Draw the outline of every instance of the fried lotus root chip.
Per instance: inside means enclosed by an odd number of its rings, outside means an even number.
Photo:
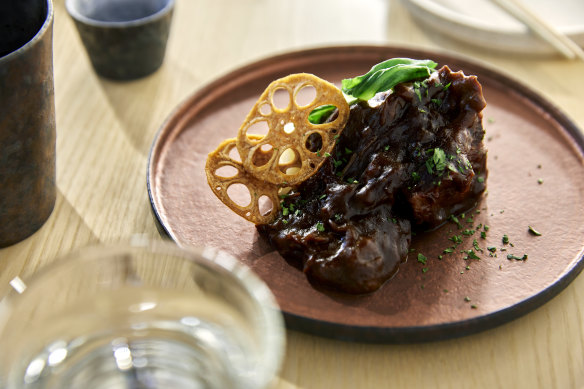
[[[278,186],[264,182],[254,177],[244,169],[242,163],[232,158],[230,154],[236,146],[236,139],[227,139],[220,144],[217,149],[208,155],[205,169],[209,185],[216,196],[232,210],[240,216],[256,224],[269,222],[274,218],[279,208]],[[240,204],[242,200],[248,204]],[[267,207],[271,201],[271,208]],[[265,207],[269,209],[261,209]]]
[[[295,185],[307,179],[317,171],[333,148],[337,137],[344,128],[349,116],[349,106],[340,90],[334,85],[311,74],[300,73],[287,76],[271,83],[261,96],[247,116],[238,133],[237,140],[237,148],[241,156],[244,168],[256,178],[274,184],[286,182],[290,185]],[[309,115],[315,108],[331,105],[337,108],[337,112],[330,121],[320,124],[314,124],[309,121]],[[302,104],[299,100],[311,91],[317,93],[310,103]],[[254,134],[255,129],[267,129],[267,134]],[[280,100],[285,100],[284,104],[278,104]]]

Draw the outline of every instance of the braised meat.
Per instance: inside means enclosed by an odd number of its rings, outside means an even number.
[[[312,282],[323,284],[351,293],[365,293],[375,291],[397,272],[399,264],[406,259],[411,240],[411,231],[432,229],[445,222],[450,215],[473,208],[487,185],[486,149],[483,143],[482,111],[486,104],[476,77],[454,72],[445,66],[423,81],[398,84],[391,92],[380,94],[368,102],[352,105],[348,123],[340,136],[333,152],[317,173],[283,198],[282,212],[272,223],[257,225],[258,231],[269,240],[284,258],[300,267]]]

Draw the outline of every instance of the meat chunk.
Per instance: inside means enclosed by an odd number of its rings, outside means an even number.
[[[486,104],[476,77],[453,72],[445,66],[424,81],[397,85],[392,92],[381,94],[369,102],[352,105],[349,120],[332,154],[318,172],[284,198],[282,212],[274,222],[257,226],[258,231],[270,241],[283,257],[301,267],[311,281],[327,285],[351,293],[373,292],[396,273],[400,263],[406,260],[413,229],[425,230],[441,225],[452,214],[464,211],[474,206],[486,188],[486,149],[483,143],[482,111]]]

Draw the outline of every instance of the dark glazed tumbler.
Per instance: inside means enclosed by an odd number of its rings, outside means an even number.
[[[103,0],[99,1],[81,0],[66,0],[66,7],[74,22],[96,73],[103,77],[116,80],[131,80],[146,76],[154,72],[162,65],[168,39],[174,6],[174,0]]]
[[[51,0],[18,0],[14,1],[0,1],[0,247],[11,245],[28,237],[42,226],[53,210],[56,198],[55,142],[56,138],[52,48],[53,6]]]

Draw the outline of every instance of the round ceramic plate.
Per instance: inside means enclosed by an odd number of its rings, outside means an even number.
[[[584,244],[584,139],[577,127],[550,103],[524,86],[492,69],[446,54],[392,47],[355,46],[312,49],[268,58],[236,70],[204,86],[180,105],[162,126],[152,146],[147,175],[148,189],[155,216],[163,232],[180,245],[213,246],[233,254],[250,267],[267,283],[277,298],[289,328],[336,338],[375,342],[412,342],[451,338],[491,328],[529,312],[547,301],[568,285],[582,269]],[[257,232],[253,225],[232,212],[215,197],[207,183],[204,170],[207,154],[215,149],[223,139],[235,137],[240,125],[258,97],[272,80],[292,73],[309,72],[340,85],[341,79],[365,73],[373,65],[385,59],[399,57],[430,58],[453,69],[478,76],[488,105],[484,112],[488,153],[488,191],[477,208],[460,217],[461,229],[452,222],[434,231],[413,236],[412,252],[397,274],[378,291],[367,295],[349,295],[319,288],[310,284],[301,271],[287,263]],[[451,255],[442,252],[454,243],[449,239],[456,234],[464,240]],[[459,251],[474,249],[480,259],[464,259],[468,254]],[[427,258],[426,265],[416,261],[419,253]],[[528,231],[530,226],[542,235],[537,236]],[[476,230],[474,235],[464,235],[464,230]],[[508,235],[509,243],[503,243],[503,235]],[[519,258],[528,260],[507,259],[508,255]]]
[[[555,54],[557,50],[533,33],[524,24],[517,20],[490,0],[406,0],[403,2],[421,25],[453,39],[484,48],[518,54]],[[531,0],[525,2],[534,13],[545,17],[547,21],[580,45],[584,45],[584,23],[582,17],[584,13],[584,3],[580,0]]]

